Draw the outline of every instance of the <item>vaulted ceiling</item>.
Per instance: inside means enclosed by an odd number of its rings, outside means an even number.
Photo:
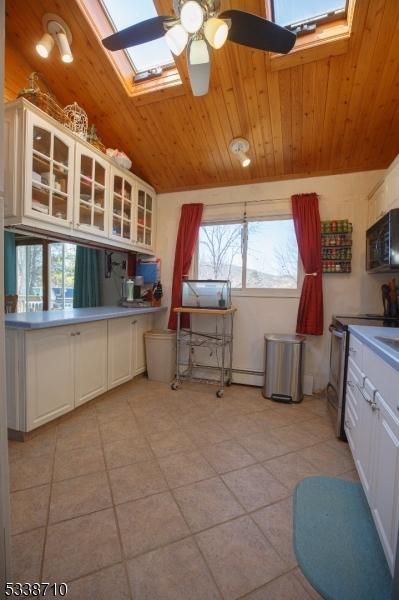
[[[229,43],[213,54],[211,90],[207,96],[199,98],[192,97],[183,58],[176,63],[184,83],[161,91],[129,97],[125,87],[81,8],[80,0],[6,0],[6,100],[14,99],[21,88],[26,86],[26,77],[33,69],[42,72],[62,106],[76,101],[84,107],[106,145],[123,149],[133,160],[133,171],[151,183],[158,192],[254,182],[319,174],[326,174],[386,168],[399,151],[399,0],[356,0],[351,35],[334,44],[314,47],[278,63],[267,54]],[[72,31],[74,62],[68,65],[61,63],[55,51],[47,61],[37,56],[34,47],[42,32],[41,18],[45,12],[57,13],[66,21]],[[239,135],[250,140],[252,165],[244,170],[228,150],[229,141]],[[265,0],[222,0],[222,8],[238,8],[265,16]],[[155,0],[161,14],[171,14],[172,0]]]

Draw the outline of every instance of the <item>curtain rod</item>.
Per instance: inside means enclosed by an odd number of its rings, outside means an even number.
[[[209,208],[226,206],[237,205],[247,206],[251,204],[264,203],[271,203],[285,201],[291,201],[292,196],[288,197],[280,198],[266,199],[258,200],[242,201],[230,202],[210,204],[205,204],[204,207],[205,209]],[[319,200],[321,199],[321,195],[317,195]]]

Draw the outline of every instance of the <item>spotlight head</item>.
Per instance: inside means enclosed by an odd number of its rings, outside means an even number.
[[[249,150],[249,143],[247,139],[241,138],[235,138],[230,142],[229,149],[232,154],[237,157],[241,164],[244,169],[249,166],[251,162],[250,156],[249,158],[247,154]]]

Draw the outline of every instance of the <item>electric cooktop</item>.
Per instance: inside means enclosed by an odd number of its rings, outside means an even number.
[[[340,328],[345,329],[350,325],[376,326],[391,327],[399,327],[399,317],[386,317],[382,315],[376,314],[358,314],[360,315],[344,316],[338,315],[333,317],[333,325]]]

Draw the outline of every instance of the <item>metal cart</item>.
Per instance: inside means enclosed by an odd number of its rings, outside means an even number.
[[[198,381],[206,383],[219,383],[219,388],[216,393],[219,398],[224,395],[224,387],[230,385],[232,381],[233,330],[236,308],[222,309],[205,309],[180,307],[173,310],[177,313],[176,352],[176,378],[171,387],[176,391],[183,380]],[[192,319],[188,329],[181,327],[181,317],[183,313],[194,315],[214,316],[215,320],[215,329],[214,333],[196,331],[192,330]],[[215,351],[217,357],[220,348],[221,361],[216,367],[195,364],[193,360],[193,351],[195,347],[204,347]],[[219,374],[219,379],[195,376],[195,370],[215,369]],[[188,347],[188,363],[181,363],[182,346]],[[221,321],[221,329],[219,332],[218,321],[219,317]]]

